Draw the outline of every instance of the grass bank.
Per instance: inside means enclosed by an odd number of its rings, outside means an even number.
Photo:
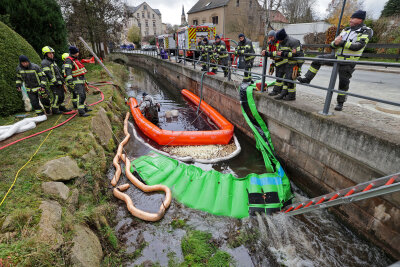
[[[91,130],[91,120],[100,108],[104,108],[111,122],[113,133],[120,137],[122,133],[122,119],[127,109],[124,103],[123,92],[110,85],[100,87],[105,96],[105,101],[92,107],[91,117],[82,118],[77,116],[65,125],[52,131],[50,135],[46,133],[21,142],[0,151],[1,168],[0,173],[0,202],[12,184],[17,172],[28,161],[38,148],[41,143],[48,137],[31,161],[20,172],[14,186],[3,203],[0,207],[0,230],[6,218],[12,221],[9,227],[0,231],[0,258],[16,265],[45,266],[68,265],[68,253],[71,243],[73,226],[80,223],[85,224],[95,231],[101,242],[104,254],[104,264],[116,265],[119,258],[119,245],[112,229],[109,225],[109,218],[113,207],[110,203],[111,194],[108,189],[108,182],[105,172],[111,161],[116,147],[116,139],[105,147],[100,145]],[[66,183],[70,190],[77,189],[79,193],[78,203],[76,207],[72,207],[65,201],[44,194],[40,185],[47,180],[37,170],[47,161],[66,156],[71,156],[85,173],[84,177]],[[60,249],[55,250],[37,238],[38,225],[41,215],[39,207],[42,201],[48,199],[58,200],[63,209],[61,231],[65,242]],[[16,135],[0,143],[0,147],[14,140],[39,132],[67,119],[71,115],[49,116],[47,121],[41,123],[34,129],[24,133]],[[116,84],[123,88],[128,78],[128,69],[124,66],[112,63],[106,63],[108,67],[115,77]],[[99,65],[89,66],[87,78],[89,82],[96,82],[110,79]],[[16,122],[15,115],[0,119],[0,125],[9,124]],[[100,98],[100,94],[88,94],[88,103],[95,102]]]

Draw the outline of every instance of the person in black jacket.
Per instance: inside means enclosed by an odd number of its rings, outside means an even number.
[[[33,63],[31,63],[28,57],[22,54],[19,58],[20,63],[16,70],[16,87],[19,92],[24,82],[25,87],[33,109],[38,116],[44,115],[45,114],[40,105],[39,100],[44,107],[47,114],[50,114],[50,104],[49,95],[46,89],[46,78],[43,72],[39,66]]]
[[[59,68],[55,62],[54,57],[54,50],[48,46],[42,47],[42,51],[44,58],[41,63],[44,72],[48,80],[49,86],[53,93],[54,98],[52,105],[52,114],[60,114],[63,112],[67,112],[72,111],[64,106],[64,98],[65,100],[64,91],[64,79]]]
[[[235,51],[235,55],[244,55],[245,63],[245,69],[244,73],[243,82],[252,82],[252,80],[251,69],[252,69],[255,56],[254,55],[250,55],[248,54],[253,54],[255,53],[253,45],[251,40],[245,37],[246,36],[242,33],[240,34],[239,35],[239,42],[237,47]]]

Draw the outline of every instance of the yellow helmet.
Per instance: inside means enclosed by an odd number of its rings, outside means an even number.
[[[62,60],[65,61],[65,60],[69,55],[69,53],[63,53],[62,56]]]
[[[55,52],[54,49],[53,50],[50,46],[46,46],[42,48],[42,54],[45,55],[47,55],[45,54],[50,52],[53,53]]]

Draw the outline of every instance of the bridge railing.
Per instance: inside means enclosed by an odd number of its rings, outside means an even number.
[[[273,75],[266,74],[268,63],[268,56],[263,56],[260,54],[244,54],[243,56],[255,56],[254,62],[261,62],[260,58],[262,58],[262,73],[250,72],[253,77],[261,78],[261,91],[265,92],[265,79],[269,78],[285,82],[303,85],[308,87],[326,91],[326,93],[323,110],[319,114],[326,115],[332,115],[329,111],[332,100],[333,93],[338,93],[358,98],[369,100],[394,106],[400,107],[400,102],[378,98],[368,95],[362,95],[346,91],[336,90],[335,87],[338,71],[340,65],[348,64],[385,67],[400,68],[400,63],[377,62],[369,61],[356,61],[346,60],[328,59],[309,57],[296,57],[292,59],[315,62],[316,61],[331,65],[333,66],[328,87],[311,84],[300,83],[295,80],[283,78],[279,78]],[[202,64],[206,64],[208,68],[213,66],[220,67],[227,67],[216,63],[212,56],[212,52],[207,53],[207,59],[203,59],[200,57],[196,57],[196,54],[205,53],[199,50],[187,49],[177,49],[167,51],[169,60],[172,60],[171,54],[174,52],[176,63],[181,63],[184,65],[192,64],[194,69],[196,69],[196,65]],[[237,66],[235,67],[233,63],[236,58],[233,52],[225,52],[229,54],[228,73],[227,81],[230,81],[232,73],[236,75],[243,76],[245,75],[240,73],[236,70],[239,66],[239,59],[237,59]],[[133,53],[138,53],[154,57],[162,58],[162,55],[156,51],[143,51],[139,50],[127,51],[117,51],[114,52]],[[186,56],[189,54],[191,55],[190,57]]]

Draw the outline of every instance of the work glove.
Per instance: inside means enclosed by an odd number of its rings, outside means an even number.
[[[20,93],[22,91],[21,87],[17,87],[17,89]]]

